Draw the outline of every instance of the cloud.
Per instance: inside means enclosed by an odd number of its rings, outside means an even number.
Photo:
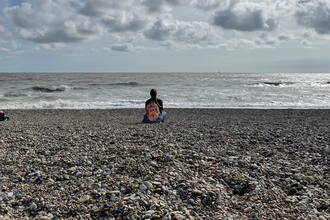
[[[194,7],[201,10],[207,11],[214,10],[218,8],[220,7],[218,6],[223,6],[228,4],[228,1],[224,0],[220,1],[221,0],[196,0],[193,4]]]
[[[85,20],[82,18],[75,20],[71,20],[60,22],[55,25],[48,27],[46,25],[34,28],[24,29],[20,29],[18,32],[20,36],[24,39],[32,41],[38,43],[69,43],[80,42],[94,37],[100,35],[102,31],[102,27],[98,24],[93,23],[88,20]]]
[[[212,19],[212,23],[213,25],[222,27],[224,29],[228,29],[241,31],[245,32],[260,31],[260,30],[267,31],[271,31],[277,28],[277,21],[273,18],[265,18],[261,5],[253,4],[249,2],[244,2],[246,3],[233,1],[232,2],[227,9],[221,10],[216,12]]]
[[[274,38],[270,36],[266,33],[262,33],[261,35],[253,40],[255,44],[259,46],[261,45],[265,45],[272,46],[276,44],[277,42],[278,41]]]
[[[124,43],[122,44],[116,44],[109,47],[104,47],[103,46],[102,51],[111,51],[128,52],[133,53],[138,52],[142,50],[148,49],[143,46],[135,46],[130,43]]]
[[[27,0],[30,2],[25,2],[20,5],[5,8],[3,13],[7,23],[11,24],[16,35],[23,39],[35,42],[40,44],[69,43],[82,42],[102,37],[106,33],[116,33],[135,32],[136,34],[146,26],[149,21],[149,17],[138,12],[144,8],[137,5],[137,1],[133,0],[120,0],[122,1],[109,0]],[[5,30],[0,24],[0,34]],[[46,48],[54,48],[52,44]],[[3,33],[1,36],[5,36]]]
[[[118,9],[121,10],[127,6],[134,4],[134,0],[82,0],[78,2],[82,2],[82,8],[78,3],[78,7],[80,7],[78,11],[78,13],[88,16],[93,17],[102,17],[110,12],[111,13],[112,13]]]
[[[172,6],[187,6],[191,4],[190,0],[144,0],[142,4],[143,5],[146,7],[148,12],[151,13],[157,13],[166,12],[170,11]]]
[[[303,40],[301,43],[301,45],[306,46],[311,45],[311,43],[307,40]]]
[[[32,5],[29,3],[22,3],[22,5],[20,6],[15,6],[11,8],[5,8],[4,10],[4,14],[16,27],[21,28],[30,28],[34,27],[34,23],[33,21],[35,18],[35,14]]]
[[[0,42],[5,42],[9,41],[13,39],[12,33],[4,26],[0,24]]]
[[[67,47],[74,43],[82,43],[97,39],[106,45],[111,45],[107,50],[127,52],[134,52],[152,48],[140,46],[149,44],[164,49],[215,48],[226,48],[232,50],[236,48],[255,48],[274,47],[285,41],[294,40],[298,44],[304,39],[308,39],[310,43],[322,36],[330,33],[330,0],[304,0],[299,2],[282,0],[164,0],[26,0],[5,8],[0,15],[0,43],[8,43],[16,41],[22,45],[18,38],[36,43],[38,49],[49,49],[53,50]],[[301,36],[304,28],[305,37]],[[10,48],[4,44],[2,48]],[[205,22],[205,17],[210,19]]]
[[[136,15],[132,14],[123,13],[120,15],[112,16],[108,16],[101,19],[101,23],[107,28],[108,28],[108,32],[125,32],[129,31],[136,32],[142,29],[146,26],[147,22],[143,19]]]
[[[0,47],[0,51],[6,52],[10,52],[10,50],[6,48],[2,47]]]
[[[175,40],[183,42],[191,43],[211,41],[217,39],[220,33],[213,29],[208,23],[204,22],[189,22],[174,20],[157,20],[151,28],[144,33],[145,37],[151,39],[159,41],[170,40]]]
[[[65,45],[67,44],[61,43],[50,43],[46,44],[40,44],[40,46],[38,46],[34,49],[37,50],[45,49],[50,50],[56,50],[68,47]]]
[[[291,35],[285,34],[280,34],[282,35],[278,35],[277,38],[279,41],[287,41],[293,38]]]
[[[183,6],[188,5],[192,2],[189,0],[166,0],[167,3],[171,5],[178,6]]]
[[[298,7],[297,11],[295,15],[296,15],[297,24],[303,26],[310,28],[313,28],[317,33],[322,34],[330,34],[330,1],[328,0],[305,0],[303,1],[299,1],[297,5],[298,5]]]
[[[168,25],[165,21],[161,20],[157,20],[159,21],[155,22],[152,28],[144,33],[147,38],[155,40],[163,40],[167,39],[170,35],[171,30],[173,29],[169,23]]]
[[[75,13],[75,9],[71,7],[70,1],[65,1],[61,0],[57,1],[47,0],[30,0],[31,3],[22,3],[22,5],[4,9],[4,14],[7,20],[15,26],[14,30],[21,38],[38,43],[65,43],[80,42],[84,40],[92,38],[102,33],[102,29],[101,25],[94,21],[83,16],[79,16]]]
[[[126,44],[117,44],[110,47],[110,49],[114,51],[127,52],[133,52],[135,50],[133,45],[129,43],[124,43]]]
[[[203,49],[203,47],[197,44],[185,44],[181,45],[173,41],[164,41],[160,43],[160,46],[166,48],[168,50],[174,50],[191,49]]]
[[[145,0],[142,4],[146,7],[148,12],[150,13],[154,13],[159,12],[168,11],[169,9],[166,4],[165,0]]]

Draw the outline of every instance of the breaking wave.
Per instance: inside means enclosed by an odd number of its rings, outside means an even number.
[[[267,82],[255,83],[254,82],[253,86],[257,87],[272,86],[277,87],[290,86],[295,84],[292,82],[271,82],[265,81]]]
[[[32,87],[33,90],[41,92],[60,92],[67,91],[75,89],[79,89],[79,88],[67,86],[66,85],[56,86],[41,86],[40,85]]]
[[[77,101],[67,100],[57,99],[59,100],[49,101],[41,101],[33,103],[12,103],[4,104],[2,105],[2,109],[98,109],[119,108],[143,108],[144,106],[144,101],[132,100],[123,101],[105,102],[81,102]]]
[[[88,84],[92,86],[97,86],[101,85],[102,87],[102,85],[109,86],[137,86],[141,85],[137,82],[125,82],[121,83],[110,83],[106,84],[108,83],[101,84],[103,83],[96,83]]]

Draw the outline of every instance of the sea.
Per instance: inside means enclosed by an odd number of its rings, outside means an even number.
[[[0,73],[0,110],[13,109],[103,109],[126,108],[144,108],[145,101],[150,97],[149,93],[152,88],[158,90],[158,98],[163,100],[164,109],[169,108],[241,108],[264,109],[305,109],[330,108],[330,73],[198,73],[156,73],[152,72],[137,73]]]

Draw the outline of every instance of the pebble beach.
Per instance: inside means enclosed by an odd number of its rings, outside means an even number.
[[[140,124],[144,113],[143,109],[117,109],[83,110],[48,109],[46,110],[6,110],[5,112],[11,119],[0,123],[0,219],[103,219],[116,220],[159,219],[163,220],[232,219],[311,219],[330,220],[330,202],[329,198],[330,182],[329,149],[330,135],[330,110],[276,109],[166,109],[167,118],[164,124]]]

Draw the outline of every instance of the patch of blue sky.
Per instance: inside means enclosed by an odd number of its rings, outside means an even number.
[[[5,0],[6,4],[7,7],[20,6],[23,2],[27,2],[23,0],[7,0],[6,1]]]

